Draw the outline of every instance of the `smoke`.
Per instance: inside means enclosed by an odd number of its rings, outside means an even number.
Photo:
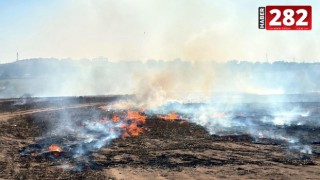
[[[197,96],[202,96],[205,98],[215,95],[219,99],[223,93],[228,93],[228,101],[232,98],[238,98],[239,101],[246,100],[260,100],[262,98],[252,95],[273,95],[272,101],[287,101],[289,98],[282,99],[281,94],[311,93],[320,91],[320,86],[317,82],[320,75],[318,63],[310,64],[306,63],[304,64],[280,62],[271,64],[265,63],[253,63],[232,61],[227,63],[203,62],[189,62],[181,60],[177,60],[166,62],[159,60],[150,60],[146,62],[137,61],[111,62],[105,59],[102,58],[93,60],[81,60],[77,61],[69,60],[47,59],[36,59],[26,60],[8,64],[0,65],[0,98],[16,98],[27,94],[38,97],[63,96],[101,95],[118,94],[134,94],[143,96],[142,102],[146,102],[163,101],[170,98],[175,99]],[[299,98],[307,102],[314,99],[310,97]],[[242,93],[251,94],[245,96],[238,93]]]
[[[225,102],[221,103],[213,101],[208,101],[196,104],[194,103],[168,102],[156,108],[150,109],[149,114],[167,114],[173,112],[178,114],[189,122],[197,124],[204,127],[210,134],[219,136],[234,135],[249,135],[257,142],[263,142],[269,140],[284,145],[289,153],[296,151],[306,154],[311,154],[312,150],[310,144],[314,142],[318,142],[320,139],[309,134],[307,127],[319,128],[318,115],[316,111],[310,111],[310,107],[303,107],[299,104],[285,103],[269,104],[271,103],[227,103]]]
[[[119,116],[115,122],[109,114],[126,112],[132,109],[142,111],[146,117],[152,117],[174,113],[187,122],[197,124],[205,128],[209,134],[221,136],[232,135],[249,135],[258,143],[272,141],[281,144],[289,154],[296,156],[302,154],[310,155],[312,151],[310,144],[320,139],[310,137],[306,127],[313,127],[318,128],[320,124],[317,120],[319,116],[316,110],[316,105],[303,104],[302,102],[319,101],[317,94],[308,94],[320,90],[319,84],[314,83],[313,78],[318,76],[319,72],[314,70],[320,65],[316,64],[301,64],[280,62],[272,64],[263,63],[231,62],[222,64],[211,62],[196,62],[192,63],[180,60],[176,60],[167,62],[151,60],[146,62],[137,62],[133,61],[115,63],[104,60],[87,61],[51,60],[47,62],[38,61],[25,61],[14,63],[25,70],[15,76],[20,78],[23,83],[19,83],[9,77],[4,89],[16,89],[10,92],[4,91],[7,95],[18,94],[22,92],[39,96],[67,96],[107,94],[134,94],[133,98],[117,101],[107,105],[105,119],[101,119],[99,112],[92,112],[90,119],[81,119],[81,124],[74,121],[74,117],[66,112],[61,114],[57,123],[51,126],[46,137],[67,137],[68,143],[63,144],[63,149],[70,149],[73,158],[82,157],[103,147],[111,144],[113,140],[128,134],[127,130],[133,130],[133,135],[141,132],[139,121],[133,121],[128,112],[127,116]],[[36,66],[26,70],[30,62]],[[287,93],[302,93],[307,94],[293,95]],[[14,76],[9,74],[5,77]],[[304,76],[300,77],[303,71]],[[68,139],[73,136],[73,140]]]
[[[164,103],[169,100],[176,100],[184,96],[184,95],[196,92],[204,95],[208,95],[212,93],[214,88],[215,79],[214,66],[210,66],[210,64],[202,63],[204,64],[197,63],[191,64],[177,60],[169,63],[165,63],[159,67],[155,66],[147,66],[141,71],[134,73],[134,78],[133,82],[136,87],[133,92],[133,94],[137,95],[137,101],[148,108],[157,106]]]
[[[229,0],[217,1],[200,0],[195,2],[182,0],[170,1],[166,0],[156,1],[139,0],[138,3],[126,0],[120,1],[111,1],[97,0],[93,1],[81,0],[73,0],[69,2],[58,2],[42,3],[41,7],[31,3],[26,10],[25,3],[5,3],[1,6],[8,11],[2,10],[1,18],[6,23],[2,25],[0,46],[2,50],[0,55],[2,59],[13,60],[18,49],[22,57],[30,58],[35,56],[48,57],[93,57],[104,55],[116,60],[137,59],[147,60],[151,58],[172,59],[179,57],[184,59],[197,61],[206,60],[227,61],[234,58],[253,61],[266,59],[264,54],[268,53],[268,58],[273,61],[280,58],[290,60],[295,59],[299,61],[312,61],[320,58],[318,52],[320,41],[319,25],[316,20],[313,24],[314,31],[302,32],[275,33],[262,31],[257,28],[257,7],[273,4],[286,4],[286,1],[273,0],[265,2],[248,0],[242,1]],[[307,3],[312,6],[314,12],[318,12],[320,8],[319,3],[311,1]],[[304,4],[302,0],[294,0],[291,4],[299,5]],[[319,14],[313,13],[313,19],[319,19]],[[23,30],[16,27],[25,27]]]

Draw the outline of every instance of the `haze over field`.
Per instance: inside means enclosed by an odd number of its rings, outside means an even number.
[[[144,63],[140,61],[134,61],[111,62],[106,59],[102,59],[76,61],[70,60],[46,59],[38,59],[22,60],[14,63],[4,64],[0,65],[0,98],[20,97],[25,94],[29,94],[35,96],[70,96],[93,95],[124,94],[139,94],[149,98],[154,101],[173,98],[178,100],[181,96],[190,100],[199,101],[203,98],[207,98],[213,95],[218,96],[222,99],[221,93],[234,94],[244,93],[256,95],[274,95],[316,93],[320,93],[320,85],[319,81],[320,75],[320,63],[291,63],[280,61],[273,63],[256,63],[232,61],[226,63],[204,62],[191,63],[183,60],[165,61],[150,60]],[[238,101],[247,100],[251,101],[255,97],[250,97],[234,96]],[[303,101],[315,100],[314,97],[303,97]],[[281,98],[277,97],[276,100],[288,100]]]

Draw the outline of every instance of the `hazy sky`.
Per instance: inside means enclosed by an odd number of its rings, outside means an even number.
[[[171,60],[177,58],[192,60],[210,60],[223,61],[236,59],[241,60],[265,60],[268,53],[268,60],[292,60],[299,61],[320,60],[320,4],[318,0],[302,1],[292,0],[177,0],[34,0],[0,0],[0,62],[6,62],[15,60],[17,50],[21,58],[46,57],[68,58],[92,58],[100,56],[107,57],[112,60],[139,60],[156,59]],[[313,29],[309,31],[273,31],[259,30],[257,23],[257,7],[276,4],[283,5],[313,5]]]

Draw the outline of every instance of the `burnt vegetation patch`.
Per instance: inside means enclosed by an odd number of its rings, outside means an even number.
[[[202,168],[239,166],[259,166],[263,167],[274,166],[278,167],[287,166],[318,166],[320,154],[319,141],[311,140],[310,137],[317,139],[320,130],[309,126],[277,127],[281,131],[285,130],[289,133],[298,133],[304,135],[307,142],[313,142],[312,146],[313,150],[311,155],[292,152],[283,142],[271,139],[258,140],[249,135],[210,135],[204,127],[182,120],[168,121],[152,116],[147,118],[143,128],[144,132],[138,136],[130,137],[120,137],[96,151],[89,151],[81,157],[73,157],[73,149],[78,145],[76,137],[68,135],[64,136],[56,135],[52,131],[61,119],[68,118],[81,128],[83,121],[95,121],[107,116],[111,116],[114,112],[102,110],[97,106],[69,109],[56,111],[42,112],[26,115],[16,116],[6,121],[0,122],[0,141],[1,145],[0,150],[2,157],[0,161],[1,173],[3,178],[34,179],[66,178],[70,179],[97,178],[103,179],[112,178],[102,171],[113,168],[133,168],[169,170],[175,172],[180,172],[188,168]],[[47,147],[53,144],[60,145],[63,150],[48,151]],[[248,171],[240,168],[239,173],[256,173],[252,170]],[[27,147],[32,151],[25,151]],[[20,152],[28,152],[23,154]]]
[[[215,135],[211,135],[201,126],[183,121],[167,121],[153,117],[148,119],[144,125],[146,131],[139,136],[133,137],[116,139],[101,150],[91,152],[85,155],[85,160],[72,158],[72,151],[62,152],[57,157],[52,155],[52,152],[44,152],[40,151],[38,155],[34,156],[28,157],[29,160],[37,162],[50,162],[62,163],[61,159],[75,165],[81,164],[82,169],[98,169],[102,167],[132,166],[137,167],[148,167],[169,168],[207,166],[221,166],[229,164],[268,164],[268,161],[285,164],[298,165],[315,165],[310,155],[286,153],[285,145],[281,141],[269,139],[257,141],[249,135],[225,135],[221,136]],[[20,133],[14,137],[24,136],[26,138],[32,138],[42,136],[49,130],[50,131],[49,127],[53,127],[56,120],[62,118],[58,111],[53,113],[40,113],[36,115],[25,117],[25,121],[16,121],[18,125],[13,127],[22,127],[22,125],[27,129],[32,129],[24,135]],[[237,152],[244,156],[250,156],[250,153],[255,153],[255,151],[250,151],[243,149],[232,149],[233,144],[244,146],[249,144],[253,145],[262,145],[271,146],[277,151],[283,154],[283,157],[276,158],[272,158],[267,161],[247,160],[243,160],[232,157],[215,158],[223,151],[232,151],[231,154]],[[89,120],[93,120],[106,115],[105,112],[101,112],[96,106],[92,108],[85,108],[81,111],[77,110],[68,110],[68,114],[80,127],[82,119]],[[27,146],[32,149],[41,149],[52,144],[61,144],[76,141],[75,137],[69,136],[58,137],[52,136],[47,138],[36,140],[34,144]],[[16,129],[15,132],[23,132],[23,129]],[[205,154],[211,151],[216,152],[211,155]],[[221,146],[221,144],[230,143],[229,146]],[[91,114],[100,114],[95,117]],[[98,159],[103,156],[102,160]],[[23,151],[23,148],[18,151]],[[20,122],[24,124],[18,124]]]

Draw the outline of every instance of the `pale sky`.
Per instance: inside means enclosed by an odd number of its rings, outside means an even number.
[[[202,60],[213,60],[221,62],[229,60],[265,61],[267,53],[269,60],[309,61],[320,60],[320,4],[318,0],[303,1],[295,0],[180,0],[36,0],[0,0],[0,63],[14,61],[18,50],[21,59],[39,57],[73,58],[77,59],[104,56],[114,61],[121,60],[138,60],[157,59],[170,60],[178,58],[195,61]],[[258,7],[267,5],[311,5],[313,9],[313,29],[309,31],[267,31],[258,29]]]

